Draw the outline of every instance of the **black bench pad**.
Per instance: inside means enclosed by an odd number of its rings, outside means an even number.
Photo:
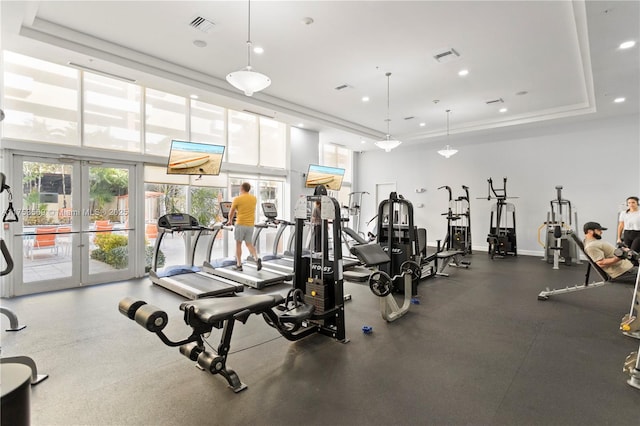
[[[351,252],[362,262],[367,266],[374,266],[390,262],[390,258],[380,245],[376,243],[368,243],[351,247]]]
[[[451,251],[442,251],[437,253],[437,257],[440,259],[453,257],[453,256],[465,254],[463,253],[465,252],[457,250],[453,250]]]
[[[185,302],[180,305],[181,310],[186,311],[192,309],[194,314],[205,324],[213,324],[232,317],[239,312],[248,310],[252,313],[259,313],[271,308],[283,302],[284,298],[279,295],[253,295],[248,296],[217,298],[208,298]]]

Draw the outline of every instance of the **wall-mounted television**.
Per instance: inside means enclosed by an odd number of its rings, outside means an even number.
[[[225,148],[225,146],[186,141],[172,140],[167,169],[167,174],[206,175],[219,175]]]
[[[337,191],[341,189],[342,183],[344,177],[345,169],[340,168],[316,165],[311,164],[309,167],[305,182],[305,187],[310,188],[314,188],[319,185],[324,185],[329,190],[333,190]]]

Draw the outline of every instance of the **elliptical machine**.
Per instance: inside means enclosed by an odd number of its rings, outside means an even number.
[[[493,260],[496,256],[502,258],[508,255],[517,256],[516,222],[515,209],[515,205],[505,200],[518,197],[508,197],[506,188],[507,178],[503,177],[503,188],[494,188],[492,178],[488,178],[488,193],[487,200],[495,199],[496,203],[492,208],[491,212],[489,233],[486,240],[489,244],[488,253]]]
[[[553,263],[553,269],[559,269],[559,264],[561,261],[568,266],[581,263],[579,258],[577,246],[569,236],[578,225],[577,218],[577,212],[573,209],[570,201],[562,198],[562,186],[559,185],[555,187],[557,194],[557,198],[550,201],[550,212],[547,213],[547,220],[538,230],[538,241],[541,245],[540,232],[546,226],[544,249],[545,249],[543,260],[549,263]]]

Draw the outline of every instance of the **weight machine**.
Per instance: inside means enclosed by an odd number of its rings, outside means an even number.
[[[32,370],[30,385],[36,385],[48,378],[48,374],[38,374],[36,363],[33,359],[27,356],[14,356],[12,357],[4,357],[0,358],[0,364],[16,363],[25,365]],[[9,200],[8,207],[3,216],[3,223],[12,222],[17,222],[18,220],[12,205],[12,194],[9,187],[6,183],[6,178],[4,174],[0,172],[0,193],[7,191]],[[14,265],[13,260],[5,242],[4,239],[0,238],[0,251],[5,265],[4,269],[0,271],[0,277],[5,276],[12,272]],[[24,329],[27,325],[20,325],[17,315],[11,310],[4,307],[0,307],[0,313],[6,316],[10,322],[10,328],[5,331],[16,332]]]
[[[414,261],[409,260],[404,262],[400,266],[401,275],[392,277],[380,269],[375,270],[369,275],[368,280],[371,291],[380,298],[380,309],[382,317],[388,322],[394,321],[405,315],[409,310],[412,300],[412,291],[413,281],[420,279],[421,271],[420,266]],[[365,266],[377,268],[390,262],[390,258],[384,250],[379,244],[373,242],[352,247],[351,251]],[[393,282],[402,278],[404,281],[404,298],[401,308],[397,303],[392,293],[393,287]]]
[[[420,267],[421,273],[413,273],[412,294],[417,294],[417,285],[420,277],[426,277],[432,274],[432,268],[421,254],[418,238],[418,231],[413,222],[413,208],[412,203],[393,191],[387,200],[383,200],[379,205],[377,218],[378,222],[377,227],[378,232],[377,241],[389,257],[389,261],[379,265],[379,269],[392,278],[392,291],[403,292],[404,288],[401,282],[403,264],[408,261],[412,261]],[[423,272],[426,268],[427,272]]]
[[[640,339],[640,270],[636,277],[635,285],[631,303],[630,311],[622,319],[620,327],[621,331],[628,336]],[[628,373],[630,377],[627,382],[631,386],[640,389],[640,358],[638,355],[640,352],[640,346],[638,351],[632,352],[625,360],[623,368],[623,372]],[[617,248],[614,252],[615,255],[632,261],[637,261],[640,257],[637,252],[631,250],[627,250],[623,248]]]
[[[503,188],[494,188],[492,178],[488,178],[488,194],[486,199],[489,201],[496,200],[496,204],[492,208],[491,212],[489,232],[487,238],[489,245],[488,253],[492,259],[509,255],[517,256],[516,222],[515,209],[515,205],[505,200],[519,197],[508,197],[506,188],[507,178],[503,177]]]
[[[287,340],[296,341],[313,334],[321,334],[343,343],[349,342],[346,336],[342,260],[340,206],[336,199],[327,196],[326,188],[317,187],[313,196],[300,197],[295,208],[296,248],[294,254],[294,275],[293,286],[285,298],[278,294],[264,294],[200,299],[181,303],[180,308],[184,313],[184,322],[192,328],[191,336],[179,341],[172,341],[162,332],[168,322],[168,315],[158,308],[145,302],[128,297],[121,300],[118,307],[121,313],[156,335],[168,346],[180,348],[180,353],[196,363],[202,370],[223,376],[232,390],[237,393],[247,388],[235,371],[227,367],[227,358],[229,354],[233,330],[236,320],[244,324],[252,314],[261,315],[267,324],[275,328]],[[329,250],[303,255],[302,236],[309,204],[321,201],[321,216],[325,230],[331,222],[333,258],[329,258]],[[223,330],[217,349],[211,349],[204,341],[214,328]],[[323,229],[323,242],[327,244],[328,238]]]
[[[559,263],[562,261],[565,265],[569,266],[573,264],[581,264],[578,253],[578,249],[569,236],[578,225],[577,216],[577,212],[573,209],[570,201],[562,198],[562,186],[556,186],[557,198],[550,201],[550,212],[547,213],[547,219],[545,223],[538,228],[538,242],[543,246],[545,251],[543,260],[549,263],[553,263],[553,269],[559,269]],[[543,228],[545,229],[545,243],[543,244],[541,240],[540,233]]]
[[[362,204],[362,198],[364,194],[369,195],[369,193],[365,191],[360,191],[358,192],[352,192],[348,194],[349,199],[348,202],[348,206],[346,206],[348,213],[352,220],[352,229],[358,234],[362,235],[364,238],[364,233],[361,233],[359,228],[361,208]]]
[[[454,250],[463,252],[463,254],[471,254],[472,252],[469,192],[469,187],[462,185],[462,189],[465,191],[465,195],[459,196],[455,199],[453,199],[451,186],[442,186],[437,189],[447,189],[449,198],[448,211],[441,214],[447,218],[447,232],[445,240],[444,250]]]

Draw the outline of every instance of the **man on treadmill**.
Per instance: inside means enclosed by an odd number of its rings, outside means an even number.
[[[241,186],[239,195],[233,199],[228,218],[227,225],[232,225],[237,212],[237,218],[234,230],[234,238],[236,242],[236,265],[234,269],[240,271],[242,270],[242,242],[244,241],[251,255],[256,262],[258,271],[262,269],[262,261],[258,256],[255,247],[252,243],[252,237],[254,232],[255,218],[255,213],[257,202],[255,195],[250,194],[251,186],[248,182],[244,182]]]

